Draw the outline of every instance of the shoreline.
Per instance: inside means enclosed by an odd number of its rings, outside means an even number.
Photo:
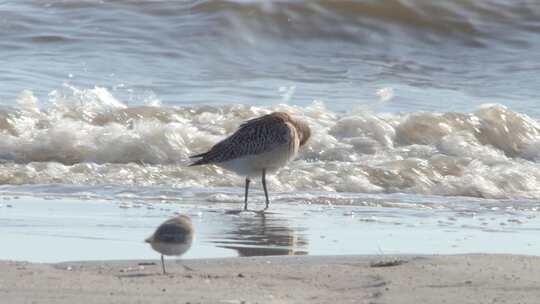
[[[225,303],[440,303],[536,303],[540,295],[540,276],[540,257],[536,256],[492,254],[465,254],[461,255],[398,255],[366,256],[362,255],[340,256],[276,256],[258,257],[167,260],[169,274],[161,276],[159,260],[90,261],[51,263],[33,263],[18,261],[0,261],[0,294],[7,303]]]

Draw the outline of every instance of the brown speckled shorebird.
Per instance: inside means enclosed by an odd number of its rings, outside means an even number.
[[[245,189],[244,210],[247,210],[248,191],[251,177],[261,175],[266,201],[266,210],[270,206],[266,184],[266,174],[274,172],[284,166],[298,154],[299,148],[305,145],[311,135],[310,127],[304,122],[295,118],[284,112],[273,112],[273,113],[249,120],[242,124],[237,131],[230,136],[214,145],[209,151],[190,157],[199,159],[189,166],[209,164],[214,164],[246,177],[245,182]]]
[[[194,236],[194,232],[191,220],[187,215],[180,215],[166,221],[160,225],[152,235],[145,240],[145,242],[149,243],[153,249],[161,254],[161,258],[163,274],[166,274],[164,259],[164,255],[173,256],[180,256],[186,252],[191,247]]]

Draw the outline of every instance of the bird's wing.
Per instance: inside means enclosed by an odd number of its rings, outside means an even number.
[[[197,155],[192,157],[203,157],[191,165],[198,165],[223,162],[245,156],[258,154],[272,150],[285,144],[290,144],[291,140],[291,130],[283,118],[270,115],[266,115],[261,117],[246,121],[240,127],[234,134],[213,146],[208,152]]]
[[[181,226],[170,224],[162,224],[157,230],[154,234],[154,240],[156,241],[172,243],[185,243],[187,240],[187,236],[189,232],[186,228]]]

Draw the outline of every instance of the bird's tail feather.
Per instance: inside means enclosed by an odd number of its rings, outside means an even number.
[[[198,154],[189,156],[190,159],[195,158],[201,158],[198,160],[188,165],[190,166],[193,166],[202,165],[207,163],[207,161],[205,158],[206,155],[207,157],[208,152]]]
[[[198,160],[197,160],[194,162],[188,165],[190,166],[194,166],[207,164],[209,162],[206,159],[202,158]]]
[[[189,158],[194,158],[203,157],[209,153],[207,152],[203,152],[205,153],[202,153],[194,155],[189,156]]]

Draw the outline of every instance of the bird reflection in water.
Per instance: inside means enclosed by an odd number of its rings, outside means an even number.
[[[288,227],[288,221],[284,219],[275,217],[277,214],[267,213],[258,213],[257,215],[248,217],[239,216],[234,218],[227,227],[227,230],[220,234],[219,240],[213,241],[218,247],[236,250],[240,256],[244,257],[249,256],[289,255],[307,255],[307,250],[308,240],[302,232],[306,230],[305,228],[294,228]]]

